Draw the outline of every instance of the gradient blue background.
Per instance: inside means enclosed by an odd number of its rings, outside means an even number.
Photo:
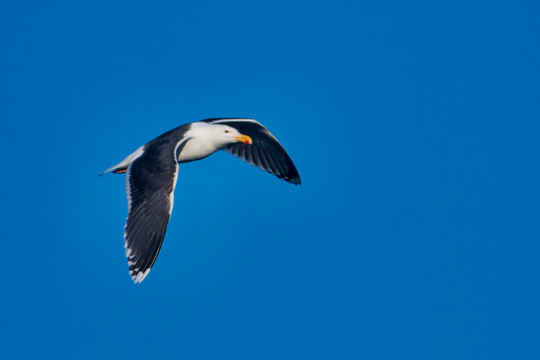
[[[540,207],[539,2],[492,1],[324,2],[303,1],[95,2],[20,2],[0,7],[1,214],[0,357],[4,359],[366,359],[540,359]],[[150,139],[182,123],[222,116],[254,117],[263,123],[283,142],[302,175],[303,184],[296,188],[223,153],[181,167],[173,215],[162,251],[152,272],[142,284],[134,285],[128,276],[122,236],[126,212],[123,175],[96,176]]]

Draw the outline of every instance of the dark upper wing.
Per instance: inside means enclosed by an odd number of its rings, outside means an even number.
[[[153,265],[160,251],[166,231],[173,205],[173,194],[178,172],[178,165],[174,158],[173,151],[167,152],[159,151],[159,147],[149,145],[141,156],[131,163],[126,172],[126,191],[128,202],[128,216],[126,221],[124,237],[130,275],[135,283],[140,282],[145,278]]]
[[[247,135],[253,140],[251,145],[238,142],[227,146],[222,150],[224,150],[260,169],[275,175],[279,178],[296,185],[302,184],[298,171],[283,147],[275,137],[260,123],[252,119],[219,118],[202,120],[212,124],[222,124],[236,128],[241,133]]]

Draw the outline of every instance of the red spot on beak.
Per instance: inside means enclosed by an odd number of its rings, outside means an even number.
[[[250,144],[252,143],[252,139],[249,136],[241,134],[240,135],[235,137],[235,138],[238,142],[242,142],[246,144]]]

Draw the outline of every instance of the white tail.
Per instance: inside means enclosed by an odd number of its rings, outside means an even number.
[[[145,145],[143,145],[132,153],[119,163],[109,168],[99,175],[100,176],[112,171],[125,172],[125,171],[129,166],[132,162],[142,155],[144,152]]]

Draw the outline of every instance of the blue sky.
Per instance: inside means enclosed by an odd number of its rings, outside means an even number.
[[[469,1],[439,2],[272,1],[186,2],[20,2],[0,5],[1,74],[2,228],[3,277],[0,300],[0,355],[1,359],[72,358],[294,359],[540,359],[539,177],[540,93],[539,5],[534,2]],[[96,176],[150,139],[182,123],[219,117],[256,117],[284,144],[303,178],[299,188],[282,182],[224,153],[180,167],[174,211],[162,251],[151,273],[143,283],[135,286],[128,275],[122,236],[126,212],[123,175]]]

